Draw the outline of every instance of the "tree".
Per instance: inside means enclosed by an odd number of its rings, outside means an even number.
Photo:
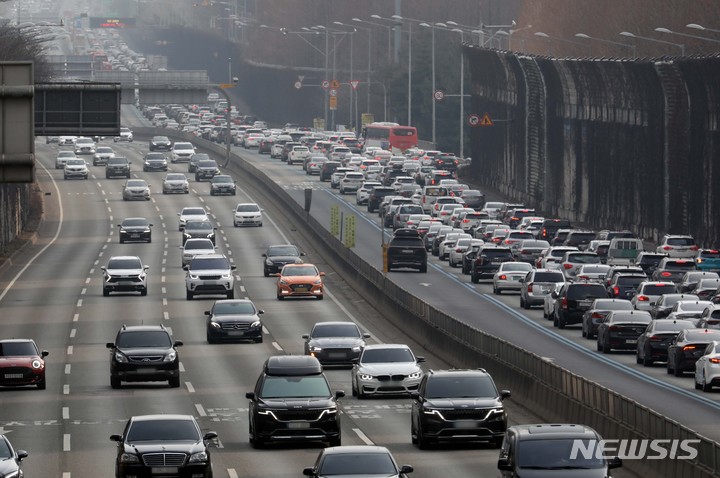
[[[34,77],[36,82],[48,81],[51,75],[51,71],[49,65],[44,57],[44,53],[50,39],[42,35],[35,29],[20,28],[9,25],[0,25],[0,62],[13,61],[34,61]]]

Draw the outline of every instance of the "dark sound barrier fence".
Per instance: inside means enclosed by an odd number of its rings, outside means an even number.
[[[720,215],[714,214],[720,204],[720,132],[717,125],[720,108],[720,56],[631,60],[595,59],[557,59],[465,46],[465,52],[471,74],[472,109],[481,115],[487,112],[494,122],[494,126],[473,128],[471,132],[472,163],[469,172],[476,181],[541,210],[548,217],[562,217],[596,228],[620,228],[633,230],[648,240],[656,240],[666,233],[689,233],[707,247],[715,247],[720,231]]]

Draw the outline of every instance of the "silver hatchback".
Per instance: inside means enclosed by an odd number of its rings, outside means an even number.
[[[565,282],[564,274],[556,269],[540,269],[535,269],[529,272],[522,281],[522,286],[520,290],[520,306],[525,309],[529,309],[533,306],[543,304],[546,296],[550,294],[556,284]]]

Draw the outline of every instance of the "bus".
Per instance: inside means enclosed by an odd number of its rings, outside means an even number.
[[[417,129],[412,126],[401,126],[397,123],[385,122],[376,122],[368,124],[363,127],[362,134],[365,149],[375,146],[390,151],[394,154],[401,154],[408,149],[417,147],[418,143],[418,138]]]

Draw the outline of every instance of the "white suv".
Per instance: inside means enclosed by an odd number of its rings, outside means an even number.
[[[673,258],[694,258],[698,252],[698,248],[693,237],[689,235],[672,235],[668,234],[662,238],[656,250],[657,253],[664,253]]]
[[[120,127],[120,135],[113,138],[114,142],[124,141],[127,142],[132,142],[133,140],[133,135],[132,131],[128,128],[124,127]]]
[[[171,161],[172,163],[181,162],[188,162],[193,154],[195,154],[195,148],[192,143],[186,142],[176,142],[173,146],[171,153],[172,154]]]
[[[186,273],[185,284],[186,282],[186,299],[191,300],[197,295],[207,294],[208,295],[224,295],[229,299],[234,299],[234,277],[233,272],[236,268],[223,254],[209,254],[208,255],[196,256],[192,259],[188,265],[182,266]]]

